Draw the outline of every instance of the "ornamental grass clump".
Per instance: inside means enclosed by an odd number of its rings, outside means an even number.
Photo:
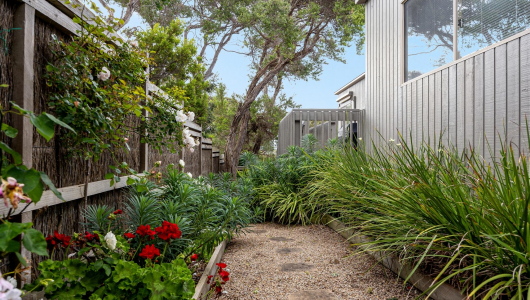
[[[374,145],[371,155],[362,150],[348,149],[336,150],[314,168],[316,180],[308,185],[312,201],[319,204],[321,214],[328,213],[334,215],[354,229],[357,235],[368,236],[372,241],[361,244],[361,251],[384,251],[388,255],[394,255],[417,270],[429,273],[436,279],[428,294],[446,281],[464,291],[471,297],[487,299],[528,299],[530,292],[530,278],[528,258],[530,251],[530,230],[529,215],[530,193],[530,176],[527,156],[504,144],[498,153],[491,153],[492,158],[486,160],[472,149],[467,149],[461,153],[438,142],[435,149],[426,144],[414,148],[402,138],[401,145],[390,141],[387,147],[378,148]]]

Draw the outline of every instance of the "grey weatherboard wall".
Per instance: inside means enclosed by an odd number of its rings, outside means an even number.
[[[501,143],[507,142],[522,146],[521,149],[528,153],[528,141],[526,133],[526,116],[530,114],[530,29],[403,84],[403,66],[404,56],[402,45],[404,35],[402,21],[403,0],[371,0],[365,2],[366,24],[366,122],[367,135],[375,141],[376,145],[380,142],[377,131],[386,139],[398,139],[398,129],[408,140],[410,134],[416,145],[423,140],[435,148],[441,133],[444,133],[442,142],[456,147],[461,151],[470,146],[476,148],[489,162],[490,158],[487,144],[496,154],[501,148]]]

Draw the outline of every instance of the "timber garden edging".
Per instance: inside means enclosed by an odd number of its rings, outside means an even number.
[[[405,280],[413,271],[411,266],[402,264],[397,257],[387,255],[383,252],[366,252],[387,268],[398,275]],[[346,239],[354,244],[371,241],[368,237],[364,236],[355,235],[353,230],[346,227],[343,223],[329,215],[325,215],[322,219],[323,224],[329,227],[341,235]],[[438,300],[462,300],[468,298],[457,289],[446,283],[442,283],[429,297]],[[409,277],[409,282],[422,292],[428,290],[434,282],[433,278],[417,271]]]

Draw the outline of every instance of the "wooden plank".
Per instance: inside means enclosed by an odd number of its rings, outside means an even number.
[[[514,147],[514,151],[517,151],[519,144],[520,146],[519,132],[526,132],[526,127],[521,126],[520,113],[520,55],[519,51],[520,47],[520,40],[517,39],[507,44],[507,103],[506,107],[507,111],[506,129],[508,148],[512,142],[518,147]]]
[[[429,87],[429,94],[428,98],[429,104],[429,134],[428,138],[429,146],[434,149],[435,147],[436,136],[435,125],[436,120],[435,119],[435,113],[437,109],[435,105],[435,91],[436,93],[435,84],[435,75],[431,75],[427,77],[429,81],[428,83]]]
[[[410,125],[411,127],[409,133],[408,131],[409,136],[408,136],[411,140],[411,144],[415,149],[416,147],[416,133],[418,128],[417,119],[417,81],[412,81],[410,85],[411,87],[410,91],[411,93],[410,101],[411,107],[411,115],[410,113],[411,119]]]
[[[411,143],[412,118],[412,82],[407,85],[406,116],[406,121],[405,134],[407,143]]]
[[[475,57],[474,62],[474,110],[475,114],[474,119],[474,146],[475,150],[479,154],[484,157],[485,153],[484,130],[484,54],[480,54]]]
[[[465,120],[466,116],[465,107],[465,61],[456,65],[457,70],[456,85],[456,107],[455,112],[456,126],[455,130],[456,146],[459,154],[465,149]]]
[[[429,87],[429,77],[422,79],[423,88],[422,103],[423,110],[422,114],[423,120],[422,119],[423,129],[423,133],[421,139],[422,143],[427,144],[428,144],[428,138],[430,133],[429,120],[430,115],[429,106],[429,96],[430,92]]]
[[[417,100],[416,109],[416,128],[417,126],[415,140],[416,138],[416,148],[420,149],[419,148],[421,144],[424,127],[423,122],[423,80],[420,80],[416,81],[417,86],[416,91],[417,89],[417,93],[416,102]]]
[[[530,153],[530,142],[528,138],[528,126],[530,123],[530,34],[521,38],[520,43],[520,92],[520,120],[522,128],[520,135],[520,146],[523,152],[527,154]]]
[[[434,100],[435,120],[435,138],[434,142],[435,144],[435,148],[441,148],[440,142],[441,143],[443,131],[442,126],[442,72],[434,73],[435,79],[435,96]]]
[[[465,123],[464,127],[465,135],[465,143],[464,148],[474,147],[474,128],[475,124],[474,113],[474,58],[471,58],[465,61]]]
[[[484,93],[484,122],[485,144],[485,157],[487,162],[491,162],[490,157],[495,154],[495,83],[495,48],[485,53],[485,57],[484,64],[485,62]]]
[[[81,31],[81,26],[73,22],[72,18],[66,15],[58,9],[48,2],[44,0],[20,0],[23,2],[34,8],[36,11],[36,15],[42,19],[53,24],[60,30],[68,34],[76,34]]]
[[[47,206],[51,206],[67,202],[84,198],[84,183],[79,185],[71,186],[58,189],[65,201],[62,200],[57,197],[50,191],[45,191],[42,196],[40,201],[36,204],[32,204],[24,211],[29,212],[43,208]],[[127,186],[126,182],[129,176],[120,177],[120,181],[113,186],[110,186],[110,180],[103,180],[89,183],[88,188],[87,195],[90,196],[122,188]],[[1,204],[0,209],[0,216],[6,215],[10,209]],[[14,211],[14,215],[18,214],[23,209],[25,205],[20,205],[18,209]]]
[[[495,63],[494,61],[495,69],[494,77],[495,83],[495,96],[494,100],[495,110],[495,131],[494,129],[495,137],[495,157],[498,157],[498,153],[506,143],[506,125],[507,115],[506,111],[507,99],[507,45],[505,44],[495,48]]]
[[[446,146],[450,146],[449,141],[450,142],[448,130],[449,120],[449,69],[444,69],[441,73],[442,78],[441,81],[441,121],[442,139],[442,143]]]
[[[449,112],[447,116],[448,118],[447,133],[447,137],[449,142],[448,146],[453,147],[457,150],[457,139],[456,134],[457,130],[456,117],[457,112],[456,111],[458,102],[457,95],[457,85],[458,87],[457,78],[457,65],[452,65],[454,66],[449,67],[449,73],[448,77],[449,83],[449,96],[447,102],[447,107]]]
[[[13,98],[15,103],[19,106],[30,111],[34,111],[34,60],[35,54],[34,49],[35,9],[27,4],[23,3],[17,6],[15,11],[13,23],[14,28],[21,28],[13,31],[12,57],[13,61],[13,80],[16,84],[13,85]],[[18,134],[13,140],[13,149],[21,155],[22,163],[28,168],[32,168],[33,160],[33,127],[29,118],[14,114],[13,117],[13,127],[18,130]],[[29,268],[21,273],[22,285],[27,284],[31,282],[31,269]],[[27,223],[32,221],[32,212],[23,212],[21,219],[21,223]],[[32,253],[21,244],[21,256],[30,260],[32,259]]]
[[[13,48],[11,55],[13,59],[13,80],[16,84],[13,85],[13,98],[15,103],[21,107],[34,112],[34,39],[34,31],[35,9],[27,4],[20,4],[16,9],[14,17],[14,27],[22,30],[13,30]],[[21,154],[23,164],[29,168],[32,168],[33,134],[33,126],[28,118],[14,114],[13,117],[13,125],[19,132],[17,136],[13,140],[13,149]]]

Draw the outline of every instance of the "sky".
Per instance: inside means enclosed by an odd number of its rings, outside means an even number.
[[[288,97],[292,97],[297,104],[301,104],[303,108],[307,109],[316,108],[338,108],[335,94],[333,93],[365,71],[365,59],[364,55],[357,55],[355,46],[353,44],[350,48],[346,49],[345,58],[346,64],[334,61],[330,61],[323,67],[323,71],[318,81],[313,80],[307,81],[284,82],[284,92]],[[224,51],[220,56],[214,70],[218,77],[220,82],[224,83],[227,88],[227,95],[238,94],[244,94],[249,82],[249,59],[243,55]],[[139,16],[135,13],[129,22],[126,26],[131,27],[138,26],[143,28],[147,27]],[[121,7],[116,5],[112,5],[116,10],[116,16],[121,15]],[[237,50],[237,44],[227,45],[227,49]],[[101,12],[107,12],[104,8],[100,6]],[[99,1],[94,2],[99,5]]]

